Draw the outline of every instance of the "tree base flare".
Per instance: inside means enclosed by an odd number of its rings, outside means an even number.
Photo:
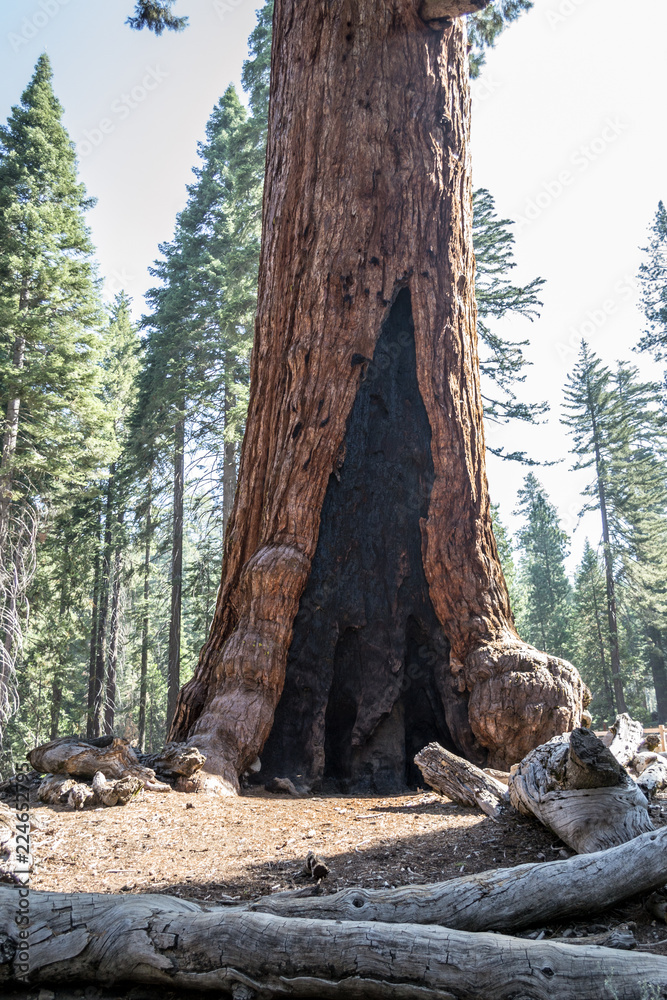
[[[580,726],[583,711],[590,702],[590,694],[576,669],[566,661],[539,651],[509,635],[502,641],[477,648],[467,656],[464,666],[465,679],[470,694],[468,709],[471,728],[480,744],[489,750],[488,766],[505,770],[524,758],[531,750],[556,736]]]

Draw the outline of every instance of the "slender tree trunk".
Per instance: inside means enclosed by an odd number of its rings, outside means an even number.
[[[613,570],[613,560],[610,537],[605,485],[602,467],[602,462],[597,423],[592,400],[588,399],[595,445],[595,460],[599,502],[602,527],[606,585],[608,626],[610,639],[610,654],[612,679],[618,713],[623,713],[627,711],[621,671],[614,575]]]
[[[115,547],[112,576],[112,594],[109,627],[109,634],[106,676],[106,691],[104,707],[104,730],[106,734],[114,734],[117,687],[117,674],[118,648],[120,625],[120,609],[122,558],[122,546],[119,538]],[[118,517],[118,529],[122,527],[125,512],[121,512]]]
[[[6,411],[4,432],[2,442],[2,454],[0,458],[0,545],[4,546],[9,527],[13,478],[13,469],[19,430],[21,398],[19,391],[12,393],[11,389]],[[24,368],[25,360],[26,340],[22,333],[17,333],[12,350],[12,369],[18,373]],[[19,323],[21,313],[27,309],[29,304],[27,280],[24,278],[19,296]]]
[[[86,734],[89,738],[95,735],[95,714],[97,701],[96,680],[96,671],[98,640],[98,630],[101,560],[101,503],[98,497],[96,501],[96,512],[95,555],[93,577],[93,586],[90,643],[88,696],[87,707],[87,721]]]
[[[617,714],[613,690],[609,682],[607,665],[601,623],[594,582],[591,582],[591,592],[593,603],[596,626],[596,631],[599,645],[601,669],[605,691],[607,695],[612,714]]]
[[[139,722],[139,747],[141,751],[145,751],[146,739],[146,713],[148,678],[148,658],[150,571],[152,530],[152,469],[148,481],[148,491],[145,532],[143,595],[142,633],[141,654],[140,689]]]
[[[647,630],[649,638],[651,644],[649,648],[649,658],[656,695],[659,724],[667,724],[667,668],[662,643],[662,635],[658,629],[651,627]]]
[[[183,404],[181,415],[174,428],[173,518],[171,572],[171,605],[168,659],[168,682],[167,731],[169,731],[176,707],[180,684],[181,608],[182,602],[184,494],[185,417]]]
[[[110,468],[107,486],[104,539],[103,543],[99,593],[98,627],[97,632],[94,687],[93,726],[93,736],[101,736],[104,716],[106,659],[108,616],[111,581],[112,546],[113,540],[114,482],[116,467],[114,462]]]
[[[334,0],[327,4],[277,0],[274,15],[271,97],[256,334],[252,360],[250,405],[234,507],[226,535],[221,588],[212,628],[193,679],[182,690],[170,738],[191,740],[206,756],[205,787],[232,791],[271,733],[272,761],[299,769],[309,784],[328,778],[376,787],[405,780],[413,739],[435,740],[496,764],[514,763],[532,746],[579,723],[584,689],[575,668],[526,646],[516,634],[493,535],[486,477],[477,345],[468,128],[470,111],[465,24],[421,21],[418,0]],[[455,677],[449,668],[449,648],[460,665]]]
[[[50,713],[50,740],[56,740],[58,733],[63,691],[63,674],[67,656],[67,652],[60,647],[52,681],[52,687]],[[59,623],[62,630],[65,617],[69,609],[69,587],[70,571],[69,544],[65,542],[61,570],[61,592],[59,612]]]

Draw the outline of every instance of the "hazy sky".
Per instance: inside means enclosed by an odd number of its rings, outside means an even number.
[[[526,396],[551,402],[550,421],[537,428],[486,429],[492,444],[525,449],[536,458],[564,461],[536,471],[558,507],[566,530],[574,530],[585,474],[569,472],[568,439],[559,423],[562,387],[583,335],[606,361],[632,360],[648,375],[658,375],[646,359],[631,353],[643,329],[637,307],[636,275],[658,200],[667,197],[665,120],[667,5],[661,0],[643,0],[640,17],[628,15],[628,0],[536,0],[534,9],[503,35],[474,88],[473,154],[475,186],[491,190],[501,216],[516,220],[518,279],[540,276],[547,278],[541,319],[508,324],[507,332],[530,341]],[[79,149],[81,177],[99,204],[89,216],[108,293],[125,287],[141,313],[143,292],[153,282],[147,272],[160,242],[171,238],[176,212],[183,207],[197,147],[213,105],[231,81],[238,84],[257,5],[253,0],[180,0],[179,10],[190,15],[190,28],[181,35],[131,32],[124,24],[134,0],[5,0],[0,7],[0,114],[4,120],[28,81],[39,54],[46,49],[54,67],[56,91],[65,108],[65,123]],[[489,472],[492,495],[512,529],[517,523],[512,513],[526,469],[491,458]],[[574,536],[572,563],[579,557],[586,532],[597,542],[598,526],[590,514]]]

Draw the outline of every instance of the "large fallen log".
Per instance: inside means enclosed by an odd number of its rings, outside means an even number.
[[[32,768],[42,773],[92,779],[97,773],[101,773],[104,777],[116,780],[128,777],[135,777],[141,779],[143,786],[149,790],[162,790],[153,769],[143,766],[139,761],[130,743],[126,740],[110,736],[91,739],[77,736],[66,736],[33,749],[27,755]]]
[[[428,745],[417,754],[414,759],[426,782],[439,793],[465,806],[477,807],[495,820],[501,815],[503,807],[508,804],[508,794],[506,786],[490,774],[482,770],[470,762],[446,750],[439,744],[434,742]]]
[[[593,733],[586,729],[577,729],[535,749],[511,770],[509,785],[510,800],[520,813],[534,816],[553,831],[567,844],[579,853],[587,853],[615,846],[654,829],[648,813],[648,803],[642,791],[613,754]]]
[[[474,931],[516,931],[539,923],[546,924],[605,909],[633,895],[652,892],[667,883],[667,827],[640,836],[632,841],[605,851],[540,864],[534,863],[457,878],[439,884],[388,889],[346,889],[332,895],[301,898],[268,896],[247,905],[250,910],[293,918],[378,921],[396,923],[437,924],[456,929]]]
[[[667,996],[667,958],[646,954],[465,932],[433,926],[289,919],[268,914],[214,908],[163,896],[69,895],[31,892],[29,948],[17,923],[22,889],[0,888],[0,984],[7,984],[26,973],[29,985],[75,982],[111,985],[128,982],[222,993],[237,998],[305,997],[410,1000],[470,1000],[516,998],[539,1000],[637,1000],[645,996]]]

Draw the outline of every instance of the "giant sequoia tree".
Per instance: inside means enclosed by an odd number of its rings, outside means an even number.
[[[417,0],[339,0],[326,4],[277,0],[275,11],[263,240],[249,414],[234,508],[226,534],[222,582],[215,618],[193,679],[181,692],[170,737],[190,740],[206,753],[208,786],[236,790],[239,776],[261,751],[265,770],[300,776],[310,786],[327,777],[376,788],[404,782],[411,752],[431,739],[493,763],[515,762],[533,745],[578,724],[585,690],[574,667],[525,645],[516,634],[492,530],[485,466],[477,349],[468,128],[470,113],[466,30],[458,15],[485,7],[485,0],[429,0],[420,11]]]

